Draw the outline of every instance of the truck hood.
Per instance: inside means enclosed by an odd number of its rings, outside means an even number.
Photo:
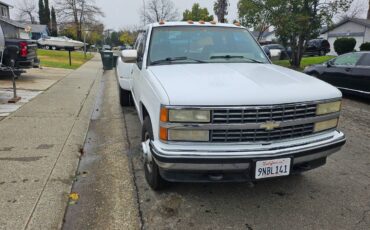
[[[150,66],[148,69],[160,83],[167,94],[171,105],[215,106],[266,105],[312,101],[342,97],[342,95],[338,89],[320,80],[290,69],[270,64],[246,63],[213,63],[211,64],[186,64],[154,66]]]

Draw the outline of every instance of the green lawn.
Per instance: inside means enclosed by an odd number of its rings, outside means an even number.
[[[316,56],[314,57],[303,57],[301,62],[301,66],[300,70],[302,70],[307,66],[316,64],[320,64],[325,62],[335,57],[333,56]],[[280,61],[275,61],[273,62],[274,64],[286,67],[288,67],[289,69],[290,65],[289,60],[278,60]]]
[[[48,67],[60,68],[71,69],[76,69],[78,68],[87,61],[91,59],[93,55],[88,53],[86,60],[83,52],[77,51],[72,52],[72,64],[70,67],[69,62],[69,56],[68,51],[56,51],[50,50],[38,49],[38,58],[39,58],[41,62],[41,66]]]

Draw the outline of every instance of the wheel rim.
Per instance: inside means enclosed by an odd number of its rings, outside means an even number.
[[[152,173],[153,169],[153,163],[149,161],[147,157],[145,155],[144,157],[144,162],[146,163],[144,163],[147,170],[150,174]],[[144,136],[144,140],[145,142],[149,140],[150,138],[150,136],[148,132],[146,132]],[[149,148],[148,151],[150,151]],[[147,147],[149,147],[148,145]]]

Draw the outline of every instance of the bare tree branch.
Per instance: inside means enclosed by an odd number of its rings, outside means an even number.
[[[341,21],[350,18],[348,19],[357,18],[364,18],[366,15],[368,11],[366,7],[367,3],[368,0],[355,0],[351,5],[351,7],[346,11],[341,12],[335,16],[335,20],[337,21]]]
[[[145,23],[150,23],[159,22],[162,20],[170,21],[174,21],[179,19],[179,14],[172,1],[170,0],[149,0],[149,1],[146,6],[140,13],[142,18],[144,19]]]
[[[104,17],[104,14],[100,8],[95,4],[95,0],[55,0],[56,10],[61,25],[66,24],[73,24],[77,35],[77,39],[82,40],[82,36],[83,24],[97,24],[99,17]]]
[[[17,18],[20,20],[29,20],[32,24],[36,23],[35,16],[37,8],[36,3],[35,1],[31,0],[18,0],[16,1],[16,5],[15,7],[17,11]]]

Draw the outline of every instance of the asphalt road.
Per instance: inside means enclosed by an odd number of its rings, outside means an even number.
[[[118,145],[123,158],[129,157],[132,167],[131,174],[124,173],[124,176],[131,176],[136,198],[140,225],[142,229],[315,229],[369,229],[370,222],[370,104],[355,98],[344,100],[343,112],[340,128],[347,135],[348,141],[343,150],[330,157],[324,167],[299,175],[266,181],[255,184],[242,183],[212,184],[190,184],[180,183],[172,184],[165,190],[161,192],[153,192],[146,183],[142,166],[140,140],[141,126],[134,108],[126,108],[122,110],[123,116],[106,113],[104,119],[114,116],[115,125],[109,126],[110,132],[105,129],[93,129],[94,135],[103,136],[105,141],[116,140],[118,129],[124,128],[124,132],[127,136],[124,145]],[[102,220],[111,216],[116,216],[115,209],[111,209],[106,205],[103,219],[96,216],[84,219],[84,211],[76,211],[68,216],[81,218],[80,222],[89,226],[91,221]],[[114,108],[119,107],[116,98],[117,94],[104,94],[104,101],[111,104],[103,108]],[[95,206],[112,202],[109,198],[100,195],[96,197]],[[94,170],[88,176],[96,179],[95,183],[103,183],[98,171]],[[111,92],[117,89],[115,84],[106,84],[105,92]],[[106,161],[104,167],[109,168],[118,166],[116,162]],[[81,194],[92,197],[92,192],[87,189]],[[104,144],[100,141],[89,143],[93,145]],[[70,230],[77,225],[65,225]],[[107,179],[106,186],[112,187]],[[99,157],[95,156],[95,161],[99,161]],[[112,189],[114,193],[120,190]]]

